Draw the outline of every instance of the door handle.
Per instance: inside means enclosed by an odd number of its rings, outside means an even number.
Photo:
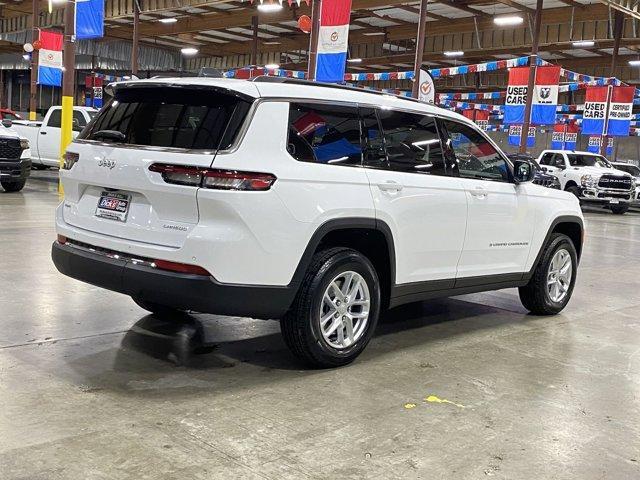
[[[42,135],[46,135],[48,133],[46,132],[42,132],[41,130],[40,134]]]
[[[403,189],[403,185],[397,182],[393,181],[386,181],[383,183],[378,184],[378,188],[382,191],[389,192],[397,192],[402,190]]]
[[[480,198],[486,198],[487,194],[487,192],[484,188],[480,187],[476,187],[475,189],[470,191],[470,194],[475,197]]]

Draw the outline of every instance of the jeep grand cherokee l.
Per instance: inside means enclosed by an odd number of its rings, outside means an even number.
[[[583,220],[577,199],[572,194],[532,184],[533,172],[528,162],[510,162],[488,137],[464,117],[417,101],[356,89],[265,77],[252,81],[206,78],[175,78],[115,83],[114,97],[68,148],[61,176],[66,196],[56,212],[57,238],[51,253],[58,270],[71,277],[130,296],[138,305],[152,312],[183,310],[280,320],[283,337],[293,353],[316,367],[343,366],[361,353],[371,338],[382,309],[432,298],[517,286],[524,307],[538,315],[557,314],[567,305],[574,288],[583,235]]]

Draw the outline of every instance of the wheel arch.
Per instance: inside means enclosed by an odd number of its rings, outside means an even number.
[[[572,187],[578,187],[578,184],[573,180],[568,180],[565,185],[564,189],[565,191]]]
[[[350,217],[330,220],[321,225],[313,234],[306,248],[294,273],[291,284],[298,287],[302,281],[313,256],[316,252],[333,247],[343,247],[352,248],[360,252],[370,260],[376,269],[381,285],[383,307],[387,304],[392,286],[395,282],[395,247],[392,232],[388,225],[383,221],[372,218],[361,217]]]
[[[581,217],[572,215],[566,215],[555,218],[550,226],[533,264],[530,270],[525,276],[526,279],[531,278],[537,267],[541,259],[545,247],[554,233],[560,233],[569,237],[572,241],[576,250],[577,257],[579,262],[581,256],[584,239],[584,223]]]

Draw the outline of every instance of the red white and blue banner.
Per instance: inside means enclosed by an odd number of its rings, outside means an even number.
[[[551,149],[568,150],[576,150],[578,131],[578,125],[571,123],[573,124],[556,124],[552,133]]]
[[[583,114],[582,133],[586,135],[603,135],[606,116],[606,110],[609,86],[593,86],[586,89],[586,94]]]
[[[76,8],[75,15],[76,23],[75,30],[76,38],[80,40],[83,39],[100,38],[104,36],[104,8],[105,4],[104,0],[76,0],[75,4]]]
[[[532,99],[531,123],[535,125],[550,125],[555,124],[555,116],[558,99],[560,72],[560,66],[539,66],[536,70],[535,86]]]
[[[463,116],[473,121],[477,124],[480,129],[484,130],[488,130],[490,113],[487,111],[481,110],[470,109],[462,111]]]
[[[504,124],[524,124],[524,119],[525,107],[527,99],[528,82],[529,72],[529,67],[512,68],[509,72],[509,78],[506,97],[505,96],[504,119]]]
[[[621,86],[617,87],[613,87],[609,107],[607,135],[612,136],[628,136],[630,127],[631,121],[634,116],[632,111],[635,92],[635,87],[630,86],[624,87]]]
[[[41,44],[38,57],[38,84],[53,86],[61,86],[62,82],[62,75],[63,59],[62,55],[63,43],[63,35],[60,33],[42,30],[41,29],[39,37]]]
[[[536,69],[535,86],[532,99],[531,123],[535,125],[546,125],[555,123],[555,114],[558,101],[560,66],[538,66]],[[504,120],[506,124],[523,124],[528,88],[529,67],[519,67],[510,69],[509,76],[509,82],[505,99],[505,115]]]
[[[520,146],[520,143],[522,131],[522,125],[510,125],[508,132],[508,141],[509,145],[516,146]],[[527,138],[527,147],[531,147],[535,146],[536,127],[529,127],[529,130]]]
[[[351,4],[351,0],[324,0],[321,7],[316,70],[315,80],[323,82],[344,82],[347,54]]]
[[[594,135],[589,137],[588,142],[587,151],[599,154],[600,152],[603,137],[598,135]],[[608,137],[607,145],[606,150],[606,155],[611,155],[613,152],[613,137]]]

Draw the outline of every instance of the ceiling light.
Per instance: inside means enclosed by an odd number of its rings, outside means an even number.
[[[386,35],[386,32],[382,31],[378,31],[380,32],[371,32],[363,33],[363,35],[368,36]]]
[[[627,63],[631,66],[640,66],[640,60],[631,60]]]
[[[350,63],[360,63],[362,62],[362,58],[353,58],[346,60]]]
[[[575,41],[571,44],[575,47],[592,47],[596,44],[595,43],[594,41],[583,40],[581,41]]]
[[[497,25],[502,26],[517,25],[522,23],[524,19],[520,16],[502,16],[500,17],[495,17],[493,22]]]
[[[262,4],[258,5],[257,9],[264,12],[272,12],[281,10],[283,8],[281,4],[275,3],[264,3],[266,4]]]
[[[23,54],[22,57],[23,59],[28,61],[28,60],[32,59],[31,58],[30,54],[26,53],[28,54]]]
[[[275,64],[266,64],[264,68],[270,70],[279,69],[281,65],[273,63]]]
[[[442,53],[448,57],[454,57],[463,56],[465,52],[461,51],[446,51]]]
[[[171,18],[163,18],[159,19],[159,22],[166,24],[175,23],[177,22],[177,19],[173,17],[169,17]]]
[[[196,48],[190,47],[186,47],[181,49],[181,53],[188,56],[197,54],[199,50]]]

